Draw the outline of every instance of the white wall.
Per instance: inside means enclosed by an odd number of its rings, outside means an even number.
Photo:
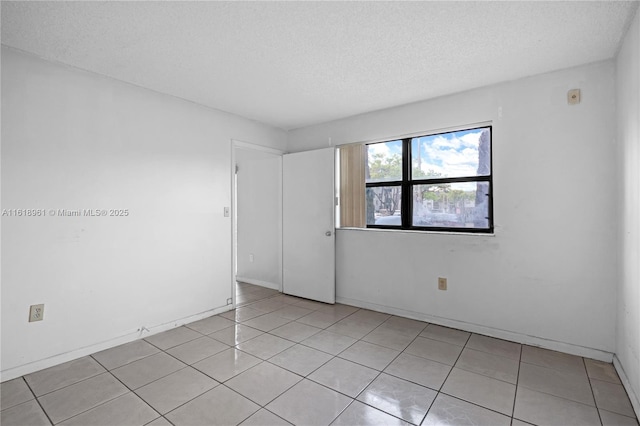
[[[640,57],[640,27],[639,20],[640,12],[636,12],[635,18],[627,34],[617,60],[617,111],[620,154],[621,205],[619,210],[620,230],[620,273],[618,283],[618,309],[617,324],[616,365],[619,371],[623,370],[626,377],[627,391],[634,405],[636,412],[640,417],[640,236]]]
[[[223,207],[231,205],[231,138],[255,142],[281,149],[286,142],[285,132],[234,116],[82,71],[51,63],[2,47],[2,209],[129,209],[129,217],[2,217],[2,381],[140,336],[135,331],[142,326],[158,331],[224,308],[232,289],[231,218],[223,216]],[[45,303],[44,322],[27,323],[29,305]]]
[[[237,280],[281,290],[282,280],[282,156],[260,150],[238,148],[235,152],[235,159],[238,166],[237,184]]]
[[[616,218],[619,207],[616,193],[615,106],[614,63],[609,61],[506,83],[445,97],[295,130],[289,133],[289,151],[301,151],[325,146],[390,138],[407,134],[487,121],[493,122],[495,236],[455,235],[343,229],[337,231],[337,296],[341,301],[470,330],[610,361],[615,347],[616,273]],[[573,88],[582,89],[582,104],[567,106],[566,93]],[[448,277],[449,291],[437,291],[438,276]]]

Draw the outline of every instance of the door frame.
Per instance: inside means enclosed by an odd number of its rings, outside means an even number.
[[[252,150],[279,156],[282,157],[285,153],[284,151],[235,139],[231,139],[231,162],[230,167],[231,189],[231,232],[232,247],[231,265],[232,309],[236,309],[236,297],[237,247],[237,199],[236,160],[236,151],[239,149],[248,150]],[[278,248],[282,253],[282,235],[280,234]],[[282,272],[282,257],[281,255],[279,268]],[[282,293],[282,279],[278,290]],[[279,171],[282,178],[282,166]],[[282,214],[279,219],[282,226]]]

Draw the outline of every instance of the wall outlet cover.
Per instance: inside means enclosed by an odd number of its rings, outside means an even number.
[[[438,280],[438,289],[441,290],[447,290],[447,279],[442,277],[439,277]]]
[[[29,322],[32,322],[39,321],[43,320],[44,308],[44,304],[39,304],[35,305],[31,305],[30,307],[29,316]]]
[[[573,89],[568,91],[567,96],[567,100],[569,105],[575,105],[580,103],[581,94],[580,89]]]

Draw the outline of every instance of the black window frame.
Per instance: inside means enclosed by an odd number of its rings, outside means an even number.
[[[367,228],[376,229],[403,230],[433,232],[445,232],[490,234],[494,233],[493,186],[493,128],[491,124],[486,125],[464,128],[442,132],[428,133],[421,135],[402,138],[394,138],[386,141],[374,142],[366,144],[368,153],[368,146],[380,143],[385,143],[402,140],[402,180],[365,182],[365,193],[368,188],[397,186],[401,187],[401,196],[400,209],[401,225],[366,224]],[[478,130],[481,129],[489,129],[489,175],[484,176],[444,177],[421,179],[412,179],[411,173],[412,145],[412,140],[418,138],[429,136],[434,136],[466,131]],[[413,214],[412,194],[414,186],[424,184],[432,185],[454,183],[462,182],[488,182],[488,218],[488,228],[452,227],[426,226],[415,226],[411,225]],[[368,163],[368,154],[365,159]]]

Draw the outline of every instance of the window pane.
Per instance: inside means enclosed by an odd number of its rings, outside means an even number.
[[[402,180],[402,140],[392,141],[367,145],[367,160],[365,174],[367,182],[397,181]]]
[[[413,226],[434,227],[479,228],[488,228],[489,204],[488,190],[489,182],[465,182],[461,183],[435,184],[431,185],[414,185],[413,190],[413,215],[412,222]]]
[[[384,186],[382,187],[371,187],[366,189],[367,219],[367,224],[401,226],[401,186]]]
[[[490,128],[481,128],[420,137],[411,139],[411,149],[412,179],[419,179],[455,177],[488,176],[490,172]]]

